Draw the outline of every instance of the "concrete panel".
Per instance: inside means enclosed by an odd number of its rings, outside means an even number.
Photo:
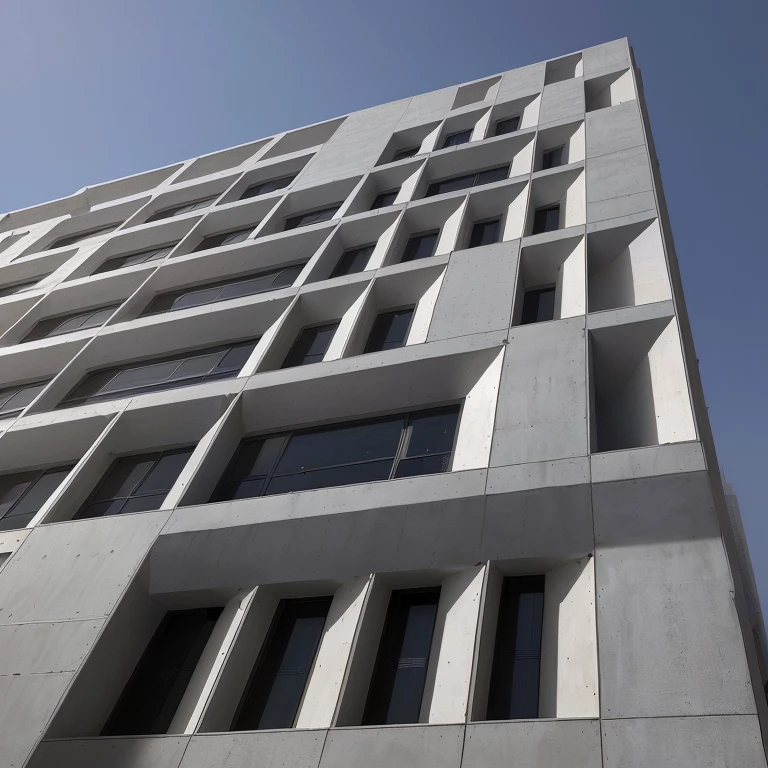
[[[429,768],[459,768],[464,738],[464,726],[411,726],[337,730],[329,732],[320,763],[320,768]]]
[[[539,120],[539,125],[543,125],[568,118],[579,118],[583,117],[585,110],[584,84],[582,78],[573,78],[545,86],[543,92]]]
[[[706,472],[597,484],[593,488],[596,559],[601,706],[604,718],[754,713],[755,705],[737,613],[731,595],[733,587]]]
[[[396,132],[419,126],[444,119],[452,107],[458,88],[456,86],[416,96],[410,99],[396,126]]]
[[[545,63],[542,62],[503,73],[496,99],[497,104],[540,93],[544,87]]]
[[[590,479],[589,474],[589,463],[586,456],[572,459],[565,459],[557,461],[529,463],[489,469],[487,493],[491,495],[553,487],[575,486],[588,483]]]
[[[664,445],[594,454],[590,458],[593,483],[609,482],[670,474],[694,472],[705,470],[706,465],[701,444],[697,442]]]
[[[178,768],[185,750],[189,742],[189,737],[177,736],[154,736],[152,737],[85,740],[67,740],[44,742],[36,750],[28,768],[107,768],[136,768],[147,766],[154,768]]]
[[[491,457],[491,466],[498,466],[543,461],[587,455],[587,382],[586,378],[585,323],[583,316],[564,320],[517,327],[511,330],[502,375],[496,421],[496,429]]]
[[[293,730],[289,732],[213,734],[201,734],[193,737],[181,763],[181,768],[208,768],[212,766],[219,768],[317,768],[327,731]]]
[[[594,203],[587,203],[587,222],[589,223],[646,213],[656,213],[656,203],[654,193],[649,191],[615,198]]]
[[[484,768],[508,766],[514,768],[601,768],[601,748],[598,722],[594,720],[563,720],[555,721],[535,720],[500,723],[478,723],[467,726],[462,768]]]
[[[639,146],[634,148],[588,159],[586,163],[587,173],[587,204],[645,192],[652,190],[652,182],[646,147]]]
[[[757,716],[739,716],[735,717],[702,717],[631,719],[615,721],[603,721],[603,768],[716,768],[764,768],[766,763]]]
[[[626,37],[603,44],[585,49],[582,54],[583,67],[585,79],[595,77],[613,72],[619,72],[631,66],[628,41]]]
[[[645,144],[638,103],[634,100],[619,105],[587,113],[586,118],[586,150],[588,158],[609,154],[633,148]]]
[[[453,253],[436,304],[427,340],[431,341],[509,328],[516,282],[519,240]]]

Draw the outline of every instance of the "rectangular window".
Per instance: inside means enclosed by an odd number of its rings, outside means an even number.
[[[525,292],[521,321],[521,325],[553,320],[554,318],[555,300],[556,286],[550,286]]]
[[[49,381],[30,384],[18,385],[0,390],[0,419],[5,419],[19,415],[42,391],[46,387]]]
[[[163,734],[167,732],[217,620],[222,612],[222,608],[204,608],[191,610],[169,611],[160,624],[122,694],[101,735],[115,736]]]
[[[434,255],[438,242],[440,231],[435,231],[411,236],[407,243],[402,257],[401,262],[406,262],[428,258]]]
[[[376,243],[344,251],[339,261],[330,276],[332,278],[340,276],[359,273],[365,270],[374,251]]]
[[[544,596],[544,576],[504,578],[500,602],[486,720],[526,719],[538,717],[539,686]]]
[[[122,457],[115,460],[93,493],[76,515],[74,519],[83,519],[154,510],[159,509],[168,493],[189,459],[194,447],[183,448],[146,454]]]
[[[470,188],[503,180],[508,178],[510,166],[509,164],[473,173],[445,179],[434,182],[429,185],[425,196],[427,197]]]
[[[393,157],[392,162],[398,161],[412,157],[418,154],[420,150],[420,145],[412,147],[405,148],[395,151]]]
[[[520,121],[520,117],[518,116],[496,121],[494,135],[497,136],[505,135],[510,133],[515,132],[519,129]]]
[[[195,201],[174,206],[159,210],[152,214],[146,219],[146,223],[149,223],[173,217],[209,207],[220,195],[216,195]]]
[[[211,498],[212,502],[369,482],[449,471],[460,406],[450,406],[371,420],[351,422],[242,441]]]
[[[248,186],[239,199],[242,200],[253,198],[285,188],[296,178],[297,174],[290,175]]]
[[[472,133],[472,129],[461,131],[447,135],[443,143],[443,148],[446,148],[461,145],[470,141]]]
[[[542,152],[542,168],[543,170],[554,168],[562,165],[565,145]]]
[[[492,220],[476,222],[473,226],[469,243],[469,248],[484,246],[498,242],[499,238],[501,222],[500,217]]]
[[[294,727],[299,708],[319,646],[332,598],[324,598],[281,600],[262,650],[252,672],[231,727],[231,731],[288,728]]]
[[[533,228],[532,233],[534,235],[559,229],[560,204],[549,206],[536,209],[534,216]]]
[[[362,725],[374,725],[418,723],[425,685],[440,592],[439,588],[432,589],[398,590],[392,593],[367,699]]]
[[[334,323],[306,328],[301,331],[283,364],[282,368],[287,368],[317,363],[322,361],[330,345],[339,323]]]
[[[415,309],[409,308],[379,314],[374,323],[364,351],[366,353],[390,350],[405,346],[406,341]]]
[[[45,319],[38,322],[22,340],[22,343],[45,338],[49,338],[81,330],[100,327],[106,322],[120,305],[116,304],[83,312],[78,312]]]
[[[68,475],[73,466],[64,466],[55,468],[0,476],[0,531],[24,528],[33,518]]]
[[[256,346],[258,338],[250,341],[197,351],[165,358],[147,360],[107,369],[98,370],[89,374],[68,394],[59,407],[66,407],[122,397],[166,390],[216,380],[236,377]]]
[[[373,210],[386,207],[393,205],[400,190],[398,189],[388,191],[378,194],[375,198],[370,210]]]
[[[238,243],[246,240],[253,231],[256,225],[253,225],[247,228],[214,234],[206,237],[194,248],[192,252],[198,252],[214,248]]]
[[[36,279],[28,281],[16,283],[11,285],[0,287],[0,298],[17,294],[31,288],[39,283],[42,278],[36,278]]]
[[[174,243],[160,247],[149,249],[126,255],[113,258],[102,263],[91,275],[95,275],[135,265],[158,261],[164,259],[175,247],[178,243]]]
[[[105,234],[116,230],[123,222],[118,222],[107,225],[56,239],[48,248],[48,250],[52,249],[76,244],[82,241],[101,234]]]
[[[342,203],[338,203],[325,208],[310,212],[303,213],[286,219],[285,231],[318,223],[330,220],[340,208]]]

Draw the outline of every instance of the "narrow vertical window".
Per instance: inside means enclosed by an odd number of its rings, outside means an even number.
[[[321,362],[328,350],[339,323],[337,322],[331,324],[306,328],[302,330],[287,357],[282,367],[287,368],[306,365]]]
[[[521,321],[521,325],[553,320],[554,318],[555,300],[556,289],[554,285],[542,288],[526,291],[524,298]]]
[[[498,242],[500,229],[501,220],[497,218],[489,221],[476,222],[473,226],[469,243],[469,248],[484,246]]]
[[[365,270],[372,254],[375,248],[375,244],[368,245],[344,251],[339,261],[330,276],[332,278],[345,275],[358,273]]]
[[[534,235],[559,229],[560,204],[539,208],[535,211],[532,234]]]
[[[374,323],[365,349],[365,353],[389,350],[405,346],[413,315],[413,308],[378,314]]]
[[[564,146],[565,145],[542,152],[542,169],[546,170],[557,167],[563,164]]]
[[[386,207],[393,205],[400,190],[398,189],[388,191],[381,193],[376,196],[370,210]]]
[[[412,236],[407,242],[401,262],[406,262],[431,257],[435,252],[438,243],[439,231],[426,233]]]
[[[453,133],[446,136],[443,144],[443,148],[457,146],[470,141],[472,133],[471,129]]]
[[[497,121],[494,135],[497,136],[505,135],[516,131],[519,129],[520,121],[519,115],[514,117]]]

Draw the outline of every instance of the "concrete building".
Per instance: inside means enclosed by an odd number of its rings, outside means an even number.
[[[766,705],[729,518],[706,412],[639,76],[625,39],[538,64],[370,109],[75,193],[0,219],[0,767],[111,768],[485,768],[496,765],[554,768],[765,767]]]

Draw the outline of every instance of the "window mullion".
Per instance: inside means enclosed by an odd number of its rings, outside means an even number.
[[[265,475],[265,479],[261,491],[260,496],[264,496],[270,481],[274,476],[276,470],[286,450],[291,437],[296,433],[290,432],[283,435],[274,436],[283,438],[283,443],[278,452],[269,471]],[[264,445],[266,445],[266,441],[271,438],[265,438]]]
[[[390,473],[389,479],[394,479],[399,463],[406,453],[412,431],[411,414],[407,414],[405,418],[401,434],[400,441],[398,446]]]

